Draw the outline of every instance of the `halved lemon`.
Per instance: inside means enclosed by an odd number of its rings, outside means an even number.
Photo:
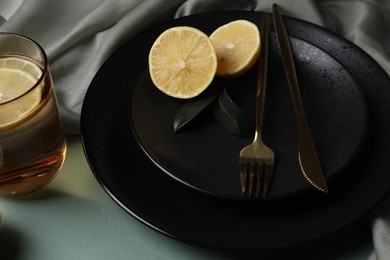
[[[155,41],[149,52],[149,72],[154,85],[164,93],[173,97],[185,99],[192,98],[198,95],[206,89],[214,79],[217,67],[217,60],[214,47],[208,36],[201,31],[195,28],[186,26],[179,26],[168,29],[161,34]]]
[[[248,71],[256,62],[259,56],[261,47],[260,38],[260,33],[256,24],[246,20],[235,20],[219,27],[209,36],[215,48],[217,54],[218,66],[216,74],[218,76],[223,76],[227,77],[240,75]]]
[[[24,121],[26,115],[33,111],[38,105],[41,99],[41,88],[36,88],[31,91],[30,90],[36,83],[43,73],[40,67],[31,61],[17,57],[0,57],[0,130],[11,127]],[[26,95],[22,95],[29,91]]]

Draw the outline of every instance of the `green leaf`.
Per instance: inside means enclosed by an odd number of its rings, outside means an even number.
[[[233,134],[241,136],[248,137],[254,135],[255,127],[254,123],[241,108],[236,105],[229,96],[226,87],[219,96],[218,100],[215,104],[213,108],[214,115],[218,122],[229,132]]]
[[[188,123],[198,115],[212,103],[219,95],[222,90],[229,84],[230,86],[231,80],[225,80],[221,81],[215,80],[209,88],[203,93],[196,97],[185,102],[176,115],[174,119],[174,132],[176,133],[184,126]]]

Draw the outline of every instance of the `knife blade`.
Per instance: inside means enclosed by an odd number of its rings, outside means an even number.
[[[273,4],[273,17],[280,51],[284,68],[297,117],[298,123],[299,144],[298,145],[298,159],[301,170],[304,176],[309,183],[319,190],[328,193],[328,188],[316,150],[307,122],[301,98],[299,86],[289,39],[284,23],[282,15],[281,15],[277,4]]]

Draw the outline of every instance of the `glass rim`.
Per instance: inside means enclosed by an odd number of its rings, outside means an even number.
[[[27,36],[22,35],[17,33],[9,32],[0,32],[0,37],[5,36],[10,36],[20,38],[29,42],[37,48],[42,56],[43,60],[42,68],[42,72],[41,76],[37,79],[33,86],[32,85],[29,89],[18,96],[5,102],[1,103],[0,104],[0,108],[22,98],[27,95],[41,85],[42,82],[47,75],[48,71],[48,59],[46,53],[40,44],[39,44],[34,40]],[[4,53],[4,55],[8,54],[12,55],[13,54],[18,55],[15,53]],[[0,56],[2,56],[3,55],[0,51]],[[29,58],[31,57],[25,56]]]

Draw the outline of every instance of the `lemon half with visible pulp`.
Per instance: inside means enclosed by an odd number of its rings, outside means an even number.
[[[238,76],[248,71],[256,62],[259,56],[261,47],[260,34],[259,30],[256,24],[246,20],[235,20],[219,27],[209,36],[215,48],[217,54],[218,66],[216,74],[217,76],[226,77]]]
[[[157,38],[150,50],[149,55],[149,72],[154,85],[164,93],[172,97],[185,99],[192,98],[200,94],[210,85],[214,78],[217,68],[217,60],[214,47],[208,36],[201,31],[195,28],[186,26],[178,26],[166,30]]]

